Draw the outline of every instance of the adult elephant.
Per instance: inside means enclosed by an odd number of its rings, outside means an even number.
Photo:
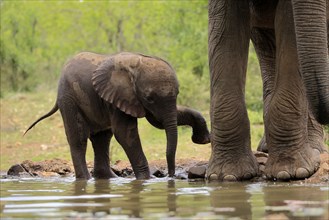
[[[265,133],[269,156],[265,171],[268,178],[282,180],[307,178],[315,172],[319,163],[319,153],[321,147],[312,145],[310,138],[314,133],[309,131],[312,114],[322,124],[329,124],[329,70],[327,40],[326,11],[326,1],[289,0],[272,0],[268,1],[248,0],[235,1],[223,0],[209,0],[209,61],[211,84],[211,112],[212,152],[207,173],[207,178],[231,181],[250,179],[258,174],[258,167],[250,147],[250,126],[245,103],[244,95],[249,43],[250,39],[253,41],[261,64],[263,78],[265,107],[264,112]]]
[[[194,110],[186,107],[176,105],[176,101],[179,90],[175,72],[169,63],[159,58],[133,53],[124,52],[112,55],[103,55],[87,52],[83,52],[73,58],[64,66],[59,83],[57,101],[52,110],[32,124],[26,132],[39,122],[53,114],[59,109],[63,119],[66,134],[70,147],[75,173],[77,179],[89,179],[90,175],[87,169],[85,157],[88,137],[91,141],[94,151],[94,177],[103,179],[116,176],[109,167],[109,143],[113,135],[125,150],[137,179],[146,179],[150,177],[148,162],[143,152],[137,128],[137,118],[145,117],[155,127],[165,130],[167,138],[167,159],[169,176],[174,176],[175,170],[175,156],[177,144],[177,125],[189,125],[193,127],[193,133],[192,140],[196,143],[202,144],[210,142],[209,134],[206,123],[201,114]]]

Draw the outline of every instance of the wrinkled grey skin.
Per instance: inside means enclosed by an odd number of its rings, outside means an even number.
[[[266,139],[269,156],[265,171],[267,178],[283,180],[308,178],[317,170],[319,163],[319,152],[323,152],[323,132],[320,124],[329,124],[329,73],[327,35],[326,1],[298,0],[271,0],[267,1],[249,0],[234,1],[224,0],[209,0],[209,64],[211,79],[211,112],[212,152],[206,178],[227,181],[233,181],[250,179],[258,174],[258,166],[250,148],[250,126],[245,103],[244,95],[249,43],[251,38],[260,61],[263,82],[264,100],[264,119]]]
[[[63,69],[59,83],[57,100],[54,108],[31,125],[27,131],[40,121],[54,113],[59,109],[61,113],[77,179],[89,179],[90,175],[87,169],[85,157],[88,137],[91,141],[94,151],[94,178],[106,179],[117,176],[111,170],[109,164],[109,144],[113,134],[124,149],[129,159],[137,179],[147,179],[151,177],[147,160],[143,152],[138,132],[137,118],[145,117],[155,127],[165,130],[167,138],[167,152],[168,172],[169,176],[174,176],[175,170],[175,156],[177,144],[177,125],[190,125],[193,129],[192,139],[195,143],[204,144],[210,142],[210,137],[205,120],[197,111],[181,106],[176,106],[176,100],[178,93],[178,82],[173,68],[165,61],[159,58],[132,53],[120,53],[113,55],[102,55],[86,52],[82,52],[67,62]]]

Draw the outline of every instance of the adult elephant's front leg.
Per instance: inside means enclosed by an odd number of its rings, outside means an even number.
[[[322,147],[312,146],[315,142],[311,140],[310,132],[314,133],[308,126],[308,111],[309,111],[305,88],[299,70],[296,45],[291,5],[289,1],[280,1],[278,5],[275,23],[275,27],[277,51],[276,50],[277,63],[276,68],[277,74],[273,94],[268,109],[268,114],[265,115],[266,140],[268,145],[269,157],[266,165],[265,172],[268,178],[283,180],[307,178],[315,172],[319,164],[319,153]]]
[[[116,109],[113,115],[112,120],[112,130],[116,139],[120,144],[123,148],[131,164],[136,177],[136,179],[150,179],[150,173],[148,163],[143,151],[142,148],[138,132],[137,122],[137,118],[128,115],[117,109]]]
[[[250,126],[244,98],[246,71],[250,35],[249,10],[248,0],[240,1],[221,0],[209,1],[209,63],[211,82],[211,110],[212,152],[206,176],[210,179],[217,179],[227,181],[233,181],[249,179],[257,175],[258,170],[258,166],[250,148]]]
[[[275,33],[274,29],[266,28],[253,27],[251,33],[251,37],[258,57],[260,65],[262,77],[263,85],[263,106],[264,112],[263,114],[265,119],[267,117],[268,107],[274,90],[275,74],[275,56],[276,52],[275,37]],[[268,150],[265,133],[259,144],[257,150],[268,153]]]

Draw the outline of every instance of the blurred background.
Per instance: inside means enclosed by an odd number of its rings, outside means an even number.
[[[63,64],[78,52],[85,51],[108,54],[124,51],[138,52],[163,58],[173,65],[176,71],[180,84],[180,91],[177,103],[195,108],[203,113],[207,120],[210,129],[209,112],[209,76],[207,46],[208,29],[207,12],[208,0],[178,1],[72,1],[45,1],[0,1],[1,13],[0,63],[1,67],[1,162],[0,170],[6,169],[9,164],[18,163],[25,159],[36,160],[42,160],[58,157],[66,159],[70,159],[69,151],[64,132],[62,121],[59,113],[50,118],[43,121],[24,137],[22,135],[27,127],[36,119],[50,110],[56,99],[57,83]],[[262,103],[262,89],[260,71],[256,55],[251,44],[247,77],[246,100],[251,123],[252,141],[252,148],[256,149],[263,134]],[[165,159],[165,133],[152,127],[145,121],[140,119],[139,127],[143,146],[148,159]],[[179,129],[178,158],[196,157],[200,159],[208,160],[210,155],[210,146],[194,145],[190,139],[191,129],[183,127]],[[120,160],[127,160],[119,145],[113,140],[111,151],[112,161]],[[87,160],[93,160],[93,154],[90,146],[87,155]]]

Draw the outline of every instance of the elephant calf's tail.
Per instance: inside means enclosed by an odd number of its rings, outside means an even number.
[[[56,103],[52,109],[46,114],[42,116],[32,124],[29,127],[24,133],[23,136],[31,129],[39,122],[44,119],[52,115],[59,109],[57,103]]]

